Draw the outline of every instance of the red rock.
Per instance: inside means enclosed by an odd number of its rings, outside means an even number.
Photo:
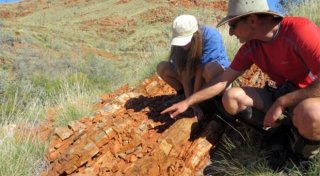
[[[52,152],[47,155],[46,155],[48,160],[51,161],[53,161],[57,159],[60,155],[61,154],[57,151],[54,151]]]
[[[67,128],[56,128],[55,130],[55,134],[56,134],[63,140],[64,140],[70,137],[73,133],[74,132]]]
[[[77,122],[69,123],[69,131],[64,129],[59,129],[57,133],[60,137],[52,137],[49,147],[48,159],[50,163],[50,168],[48,174],[58,173],[67,175],[71,174],[75,175],[79,174],[123,175],[194,175],[202,169],[209,160],[209,151],[215,145],[210,142],[215,142],[221,134],[219,124],[209,123],[206,128],[202,129],[200,136],[194,140],[190,140],[192,129],[196,122],[196,118],[185,117],[167,126],[165,121],[161,121],[156,119],[170,119],[165,115],[159,116],[162,104],[164,100],[168,100],[171,95],[167,92],[161,92],[164,90],[173,90],[168,88],[164,89],[167,85],[157,78],[153,77],[146,81],[144,86],[139,87],[131,92],[142,96],[133,98],[129,104],[122,104],[120,108],[114,111],[113,114],[106,115],[96,114],[96,116],[82,118]],[[104,99],[105,102],[112,102],[114,97],[123,97],[119,101],[128,96],[121,96],[113,93],[110,100]],[[141,109],[134,109],[129,106],[137,106]],[[212,140],[207,141],[208,137]],[[144,127],[140,125],[144,123]],[[159,130],[163,127],[163,131]]]
[[[79,121],[73,121],[69,123],[68,126],[75,132],[79,132],[80,130],[80,132],[87,127],[85,126],[87,125],[85,125]]]

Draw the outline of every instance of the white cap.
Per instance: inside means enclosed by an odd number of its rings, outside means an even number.
[[[198,24],[197,20],[194,16],[190,15],[181,15],[177,17],[174,19],[172,29],[173,33],[171,43],[171,45],[178,46],[184,46],[188,44],[191,40],[193,36],[193,35],[198,29]]]

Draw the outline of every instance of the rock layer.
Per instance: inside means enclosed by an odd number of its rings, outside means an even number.
[[[49,165],[48,170],[42,173],[42,175],[119,175],[150,175],[154,176],[159,175],[176,175],[183,176],[202,175],[201,171],[208,163],[210,159],[209,153],[214,148],[225,128],[223,124],[213,120],[206,124],[200,127],[196,119],[191,111],[181,114],[176,120],[171,119],[168,115],[160,115],[162,110],[176,102],[180,101],[183,98],[175,95],[175,91],[156,76],[152,76],[134,89],[130,89],[127,85],[111,93],[106,94],[102,96],[100,102],[96,104],[97,112],[91,117],[84,117],[77,121],[70,122],[67,127],[61,128],[55,128],[51,135],[50,142],[46,156]],[[246,86],[263,87],[266,81],[271,82],[269,78],[265,75],[254,65],[250,70],[245,73],[239,80],[239,85]]]
[[[48,150],[46,157],[49,163],[48,171],[41,175],[189,175],[201,175],[200,171],[206,166],[210,159],[209,155],[209,151],[213,149],[217,140],[223,131],[224,126],[214,121],[207,124],[204,128],[200,129],[196,119],[190,111],[183,114],[176,120],[171,119],[168,115],[161,115],[160,113],[163,109],[182,99],[175,95],[175,91],[157,77],[156,75],[146,80],[135,89],[129,89],[126,85],[115,92],[101,96],[101,100],[97,105],[98,111],[93,117],[84,117],[77,121],[70,122],[67,127],[61,128],[56,128],[52,134]]]

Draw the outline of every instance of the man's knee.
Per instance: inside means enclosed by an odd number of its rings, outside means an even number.
[[[297,154],[305,158],[313,158],[320,150],[320,103],[319,105],[320,99],[318,98],[310,98],[301,102],[294,108],[292,120],[293,124],[296,129],[292,129],[290,138],[291,146],[292,150]]]
[[[238,87],[234,87],[234,88],[227,89],[223,95],[222,102],[225,109],[229,114],[233,115],[239,112],[239,105],[241,104],[239,99],[244,93],[243,89],[242,89]]]
[[[293,120],[293,125],[297,128],[299,133],[304,137],[311,140],[320,140],[320,99],[318,98],[309,98],[299,103],[295,108],[293,112],[293,117],[292,122]]]

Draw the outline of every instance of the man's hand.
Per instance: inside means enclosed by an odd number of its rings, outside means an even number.
[[[171,106],[162,111],[161,114],[169,113],[169,114],[171,118],[175,118],[178,115],[184,112],[188,109],[189,105],[187,104],[186,100],[184,100],[179,102],[175,104],[174,104]]]
[[[277,127],[279,124],[279,120],[281,120],[283,111],[285,107],[282,107],[277,101],[273,103],[273,104],[267,112],[264,119],[264,128],[270,128]]]

